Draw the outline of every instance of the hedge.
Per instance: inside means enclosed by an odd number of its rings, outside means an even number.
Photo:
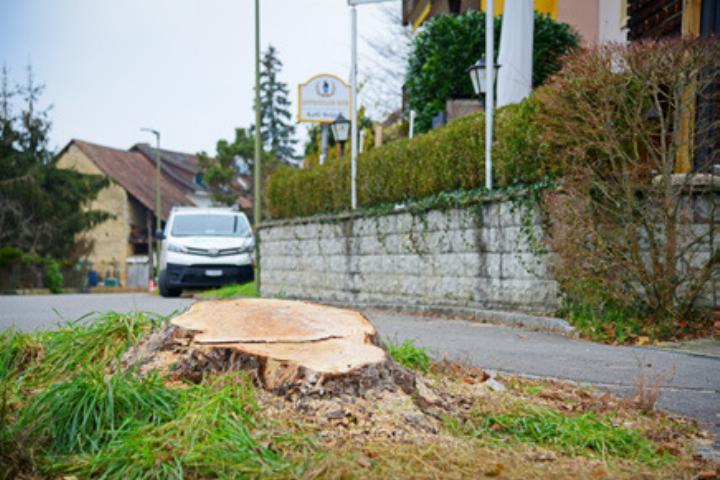
[[[362,207],[421,198],[445,191],[475,189],[484,186],[484,141],[485,129],[484,114],[480,112],[454,121],[448,125],[418,136],[412,140],[404,139],[359,154],[357,170],[358,205]],[[285,218],[348,210],[350,206],[350,163],[347,157],[341,161],[335,160],[324,165],[306,169],[282,168],[271,176],[268,186],[269,211],[273,218]],[[494,144],[494,174],[497,186],[502,187],[518,183],[534,183],[557,170],[548,166],[534,123],[537,107],[534,100],[530,98],[522,103],[498,110],[495,123],[496,137]]]

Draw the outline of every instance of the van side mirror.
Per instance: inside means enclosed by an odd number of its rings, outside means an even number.
[[[157,229],[155,232],[155,238],[159,240],[163,240],[166,238],[162,229]]]

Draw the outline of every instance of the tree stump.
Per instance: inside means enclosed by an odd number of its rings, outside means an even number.
[[[238,299],[217,301],[203,301],[195,304],[186,312],[172,319],[167,327],[149,336],[123,356],[122,365],[125,369],[137,367],[141,373],[158,370],[199,382],[205,374],[237,370],[249,371],[259,385],[270,391],[281,394],[293,393],[329,395],[362,395],[365,390],[375,388],[394,390],[399,389],[408,394],[416,391],[416,380],[413,374],[393,361],[381,346],[376,329],[362,314],[354,311],[297,301],[270,299]]]

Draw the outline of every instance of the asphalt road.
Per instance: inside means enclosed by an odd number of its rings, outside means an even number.
[[[632,392],[642,371],[652,382],[656,377],[661,388],[658,405],[667,410],[696,418],[716,434],[720,434],[720,358],[665,351],[648,348],[610,346],[588,342],[554,334],[535,332],[514,328],[441,318],[433,318],[370,310],[365,312],[384,337],[398,340],[415,339],[418,343],[431,349],[435,356],[468,360],[478,367],[501,372],[537,377],[548,377],[593,385],[625,394]],[[32,296],[0,296],[0,328],[12,326],[24,331],[52,328],[60,321],[76,319],[90,312],[142,310],[168,314],[185,309],[192,303],[192,299],[167,299],[143,293],[128,294],[100,294]]]
[[[123,312],[136,311],[145,311],[168,315],[176,311],[180,311],[192,304],[193,300],[184,298],[166,299],[159,296],[145,293],[119,293],[115,294],[73,294],[51,295],[18,295],[0,296],[0,329],[13,326],[22,331],[31,331],[37,329],[51,329],[62,321],[75,320],[87,314],[111,311]]]

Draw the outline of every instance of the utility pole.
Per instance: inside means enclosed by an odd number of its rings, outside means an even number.
[[[140,130],[151,133],[156,137],[155,160],[156,166],[155,205],[156,227],[156,231],[161,229],[162,216],[161,205],[161,168],[160,145],[160,132],[156,130],[148,128],[143,128]],[[155,266],[155,275],[159,275],[161,240],[156,237]],[[151,235],[152,231],[147,233]]]
[[[259,293],[261,285],[260,274],[260,244],[258,227],[261,221],[261,156],[262,150],[261,127],[260,90],[260,7],[259,0],[255,0],[255,127],[254,177],[254,213],[255,235],[255,270],[254,274],[257,292]]]
[[[485,55],[486,67],[486,84],[485,109],[486,119],[485,124],[486,128],[485,137],[485,185],[487,190],[492,190],[493,186],[492,169],[492,149],[493,129],[494,107],[494,80],[493,76],[495,72],[494,41],[494,1],[490,0],[486,2],[486,22],[485,33],[486,51]]]
[[[356,188],[357,156],[358,109],[357,108],[357,10],[355,5],[351,5],[351,32],[352,36],[351,49],[352,60],[351,71],[351,99],[352,107],[351,130],[351,207],[353,211],[357,208],[357,192]]]

